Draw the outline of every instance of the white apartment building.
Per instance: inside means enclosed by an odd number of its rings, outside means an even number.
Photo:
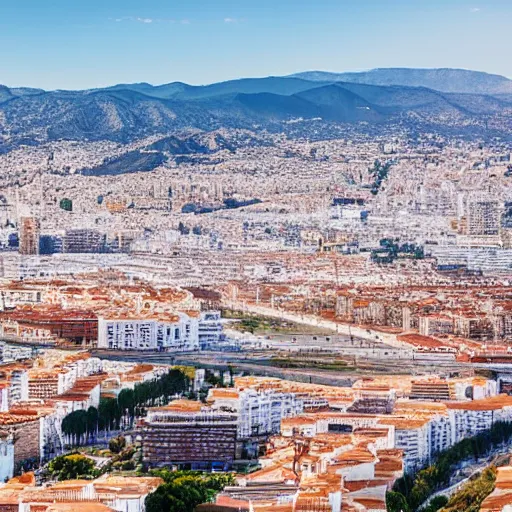
[[[78,379],[87,377],[102,372],[102,361],[98,358],[92,357],[88,358],[78,359],[72,362],[66,364],[65,369],[58,374],[58,394],[62,394],[72,388],[77,380]]]
[[[258,391],[250,389],[239,391],[231,389],[212,389],[207,401],[212,403],[213,410],[233,411],[238,414],[238,426],[237,433],[238,439],[247,439],[254,436],[268,435],[281,433],[281,419],[295,416],[303,412],[303,402],[292,393],[277,393],[273,391]]]
[[[9,394],[9,407],[12,403],[22,401],[27,401],[29,397],[29,384],[28,371],[23,369],[19,369],[12,372],[10,379]]]
[[[32,354],[32,348],[8,344],[0,343],[0,351],[2,358],[2,362],[10,362],[18,360],[27,359],[31,358]],[[8,334],[5,330],[5,322],[0,324],[0,335]],[[12,330],[9,334],[13,335],[16,331],[15,329],[13,334]]]
[[[303,412],[303,404],[301,400],[297,399],[295,395],[290,393],[258,392],[254,390],[247,390],[240,393],[239,425],[238,430],[239,438],[247,438],[256,435],[278,434],[280,431],[282,418],[292,417]]]
[[[5,385],[5,386],[0,387],[0,412],[7,412],[9,409],[9,391],[10,387],[9,385]]]
[[[465,439],[489,430],[496,422],[503,421],[512,422],[512,404],[510,398],[500,395],[472,401],[448,402],[446,413],[433,415],[430,419],[421,420],[417,419],[400,420],[401,426],[395,423],[395,447],[404,450],[404,468],[408,470],[416,468],[428,462],[436,454]]]
[[[468,382],[467,380],[455,381],[453,385],[453,388],[456,400],[462,400],[466,401],[468,398],[468,393],[471,392],[473,400],[478,400],[488,398],[498,394],[498,385],[497,381],[489,379],[482,380],[479,382],[476,380]]]
[[[198,326],[199,345],[202,351],[203,350],[216,347],[221,339],[223,331],[221,320],[221,315],[220,311],[207,311],[201,313]]]
[[[61,454],[64,449],[65,444],[64,437],[62,433],[62,422],[65,416],[71,412],[61,407],[57,406],[53,412],[45,415],[40,418],[40,456],[42,460],[46,460],[57,455]]]
[[[485,409],[473,406],[474,402],[463,402],[459,404],[451,404],[448,413],[450,418],[452,442],[453,444],[458,442],[465,438],[474,436],[492,428],[493,424],[500,421],[512,422],[512,406],[508,405],[500,408],[490,406]]]
[[[420,467],[428,461],[430,456],[430,426],[428,420],[420,425],[415,425],[412,419],[409,425],[404,424],[401,426],[395,425],[395,447],[403,450],[403,461],[405,472]]]
[[[174,319],[161,319],[157,318],[139,319],[134,318],[124,319],[118,319],[98,318],[98,348],[113,350],[128,350],[189,351],[199,350],[198,325],[198,319],[183,313],[178,313]]]
[[[438,415],[431,420],[430,425],[430,455],[432,456],[440,452],[449,448],[454,443],[452,437],[452,430],[450,417],[447,415]]]

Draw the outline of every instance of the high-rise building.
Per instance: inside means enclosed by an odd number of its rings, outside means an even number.
[[[468,202],[467,229],[469,235],[474,235],[479,236],[483,235],[488,236],[495,236],[499,234],[501,216],[500,205],[499,201],[491,199],[476,199]]]
[[[35,255],[39,254],[39,242],[40,230],[39,221],[34,217],[20,217],[20,224],[19,233],[20,231],[19,253],[25,255]]]

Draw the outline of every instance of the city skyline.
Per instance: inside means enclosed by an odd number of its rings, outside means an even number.
[[[61,0],[44,7],[32,0],[0,7],[0,45],[9,50],[3,54],[0,83],[9,86],[26,86],[47,89],[85,89],[123,83],[149,82],[155,85],[177,81],[200,85],[248,76],[285,75],[306,70],[357,71],[380,67],[461,68],[512,76],[512,65],[500,57],[507,42],[507,21],[512,13],[512,7],[502,0],[471,2],[465,0],[435,1],[425,5],[412,5],[402,0],[367,0],[363,2],[322,0],[313,6],[310,2],[295,2],[292,8],[287,0],[276,5],[268,0],[239,2],[223,0],[212,6],[203,1],[178,2],[171,7],[161,0],[142,3],[138,0],[104,3],[97,1],[68,3]]]

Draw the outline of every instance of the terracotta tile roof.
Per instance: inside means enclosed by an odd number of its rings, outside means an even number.
[[[470,410],[477,411],[498,410],[507,407],[512,407],[512,396],[501,394],[500,395],[478,400],[454,402],[445,402],[448,409]]]

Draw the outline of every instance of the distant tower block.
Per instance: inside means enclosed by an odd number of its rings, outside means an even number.
[[[35,255],[39,254],[39,247],[40,227],[38,219],[34,217],[20,217],[20,234],[19,253],[25,255]]]
[[[498,235],[499,233],[501,216],[500,203],[495,200],[474,200],[468,203],[468,223],[467,227],[469,235]]]

